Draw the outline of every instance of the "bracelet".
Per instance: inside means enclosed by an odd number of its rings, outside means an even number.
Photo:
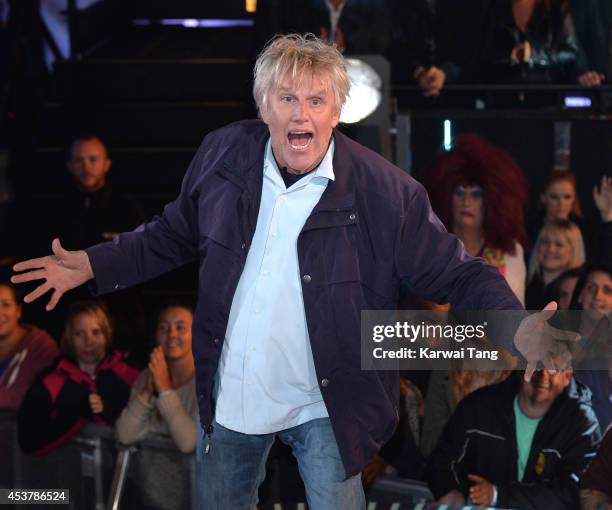
[[[168,394],[172,392],[174,390],[164,390],[158,394],[158,398],[162,398],[163,396]]]

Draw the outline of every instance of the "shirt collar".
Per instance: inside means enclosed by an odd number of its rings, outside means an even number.
[[[335,175],[333,169],[333,159],[335,147],[335,142],[332,136],[331,142],[325,155],[320,163],[314,172],[300,180],[297,184],[303,181],[308,182],[316,177],[325,178],[331,181],[335,181]],[[264,161],[264,174],[276,181],[284,184],[283,180],[272,152],[271,140],[270,137],[266,143]]]

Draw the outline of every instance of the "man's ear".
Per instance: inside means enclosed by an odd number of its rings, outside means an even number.
[[[569,368],[563,372],[564,382],[564,388],[568,386],[570,382],[573,375],[573,369],[571,368]]]
[[[112,160],[111,160],[107,158],[104,165],[104,172],[105,174],[108,173],[112,165]]]

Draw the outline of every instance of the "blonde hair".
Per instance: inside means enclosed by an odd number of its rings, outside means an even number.
[[[337,112],[341,110],[350,90],[350,80],[347,73],[345,59],[334,45],[329,45],[311,33],[303,35],[298,34],[280,35],[270,40],[257,59],[254,69],[254,79],[253,94],[258,110],[268,109],[268,96],[273,89],[281,85],[282,80],[289,78],[299,85],[305,78],[324,75],[328,77],[334,99],[334,105]]]
[[[60,343],[60,347],[62,351],[71,355],[75,354],[73,342],[73,321],[78,315],[85,314],[93,315],[97,320],[101,331],[105,338],[105,351],[108,352],[111,342],[113,330],[110,316],[106,307],[103,303],[90,300],[78,301],[70,305],[67,315],[65,324]]]
[[[571,221],[561,220],[557,220],[545,223],[539,232],[530,257],[528,272],[528,282],[532,280],[535,275],[540,272],[541,267],[538,259],[538,255],[544,233],[553,230],[562,233],[566,241],[570,244],[571,256],[569,265],[566,269],[573,269],[582,266],[585,261],[585,251],[584,244],[581,232],[577,225]]]

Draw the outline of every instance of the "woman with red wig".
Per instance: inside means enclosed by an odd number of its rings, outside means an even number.
[[[524,304],[526,270],[523,253],[527,238],[524,222],[524,210],[527,198],[527,187],[526,180],[520,168],[508,154],[476,135],[466,134],[457,136],[453,150],[439,154],[434,160],[426,177],[426,185],[433,208],[448,229],[462,240],[469,255],[483,258],[489,263],[497,266],[520,301]]]

